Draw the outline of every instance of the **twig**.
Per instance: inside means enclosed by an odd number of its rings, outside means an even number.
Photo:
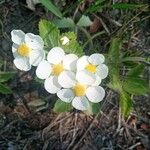
[[[120,131],[121,127],[121,107],[119,107],[119,109],[118,122],[117,133]]]
[[[75,119],[74,124],[73,135],[71,143],[69,145],[66,150],[69,150],[74,143],[76,138],[76,134],[78,130],[76,127],[77,125],[78,114],[76,110],[75,115]]]
[[[98,19],[99,19],[104,28],[109,35],[110,35],[110,32],[108,28],[104,22],[100,17],[95,14],[92,14]]]
[[[61,113],[60,115],[58,115],[58,117],[54,121],[53,123],[51,123],[50,125],[43,129],[43,131],[42,131],[42,139],[44,139],[44,135],[46,132],[49,132],[49,131],[52,127],[54,127],[54,126],[67,119],[67,118],[69,118],[70,116],[72,116],[72,113],[67,116],[65,118],[61,119],[61,120],[57,121],[59,117],[60,118]],[[57,121],[57,122],[56,121]]]
[[[129,150],[131,150],[138,146],[139,145],[141,145],[141,142],[140,142],[136,143],[136,144],[131,146],[130,148],[129,146]]]
[[[101,113],[100,111],[94,118],[89,126],[80,139],[75,145],[72,149],[72,150],[76,150],[77,149],[79,145],[87,134],[90,130],[92,127],[94,123],[97,119]],[[106,98],[105,97],[105,101],[102,106],[101,109],[105,106],[105,104],[109,98],[112,93],[113,92],[109,91]]]
[[[99,114],[99,112],[94,118],[91,123],[87,129],[84,133],[83,135],[80,139],[75,145],[72,149],[72,150],[76,150],[77,149],[79,145],[82,141],[86,135],[92,127],[96,119],[98,118]]]
[[[104,14],[101,13],[100,15],[104,17],[114,24],[115,25],[121,27],[122,25],[122,24],[115,20],[109,17],[108,15]]]

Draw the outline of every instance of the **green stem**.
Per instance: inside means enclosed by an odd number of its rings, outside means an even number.
[[[144,62],[142,63],[150,64],[150,62],[148,58],[146,61],[146,58],[140,57],[127,57],[121,60],[122,62],[133,61]]]
[[[93,35],[90,40],[87,40],[83,46],[83,50],[89,42],[89,41],[94,39],[99,36],[106,33],[104,32],[106,31],[101,31],[103,32],[99,32]]]
[[[87,38],[90,43],[90,49],[94,48],[93,47],[93,42],[91,36],[86,30],[87,29],[82,28],[84,27],[77,26],[79,30],[80,29],[83,33],[84,31],[84,35],[85,34]]]

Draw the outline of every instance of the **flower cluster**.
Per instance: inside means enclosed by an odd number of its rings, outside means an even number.
[[[61,100],[67,103],[72,103],[72,106],[77,109],[83,111],[88,109],[89,105],[89,101],[95,103],[102,101],[105,95],[105,90],[100,86],[101,80],[107,77],[108,73],[108,67],[104,63],[105,59],[103,55],[98,53],[93,54],[90,56],[83,56],[79,58],[74,54],[66,54],[61,47],[53,47],[48,53],[45,59],[44,47],[44,43],[40,36],[29,33],[26,34],[19,30],[14,30],[11,32],[12,40],[14,43],[12,47],[13,54],[15,58],[14,63],[17,68],[21,70],[27,71],[32,67],[30,65],[37,66],[36,73],[37,77],[44,80],[44,86],[47,91],[52,94],[56,94]],[[64,39],[61,39],[62,45],[69,44],[69,40],[65,36]]]

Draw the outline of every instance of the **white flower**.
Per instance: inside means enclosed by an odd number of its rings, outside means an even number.
[[[14,58],[14,63],[17,68],[24,71],[27,71],[31,69],[31,65],[36,66],[44,59],[45,55],[43,48],[44,47],[44,43],[41,37],[37,35],[30,33],[25,34],[23,31],[19,30],[13,30],[11,33],[11,38],[13,42],[12,49],[13,55],[15,59]]]
[[[81,110],[83,111],[88,109],[89,105],[89,101],[94,103],[98,103],[98,102],[102,101],[105,95],[105,90],[100,86],[91,86],[88,84],[92,81],[84,79],[84,84],[80,82],[79,81],[76,77],[75,73],[72,73],[68,71],[64,71],[60,76],[58,79],[59,84],[64,88],[57,92],[57,96],[63,101],[68,103],[72,102],[73,107],[79,110]]]
[[[69,41],[68,37],[65,36],[60,39],[62,43],[62,45],[69,45]]]
[[[38,66],[36,72],[37,77],[41,79],[45,79],[45,83],[44,84],[45,88],[48,92],[52,94],[56,93],[61,89],[61,85],[58,82],[58,78],[60,77],[61,79],[61,76],[66,70],[70,73],[68,74],[73,74],[73,71],[76,71],[76,62],[78,58],[75,54],[71,54],[65,55],[65,53],[62,48],[58,47],[53,47],[49,52],[47,56],[47,60],[49,61],[43,60]],[[69,84],[71,85],[73,84],[71,79],[64,78],[66,79],[64,79],[67,83],[68,81],[68,86]]]
[[[95,77],[95,81],[92,83],[90,84],[94,85],[98,85],[100,84],[102,79],[106,78],[108,74],[108,67],[104,64],[103,64],[105,60],[105,58],[102,54],[96,53],[89,56],[82,56],[82,57],[78,59],[77,64],[77,79],[81,82],[86,79],[87,81],[89,78],[89,81],[92,76],[93,80]],[[82,78],[81,77],[83,74],[85,77],[85,74],[89,74],[86,77]]]

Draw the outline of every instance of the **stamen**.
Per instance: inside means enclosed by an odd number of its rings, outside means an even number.
[[[65,70],[64,69],[64,68],[62,64],[55,64],[57,65],[53,65],[52,72],[54,75],[58,75]]]
[[[19,55],[20,54],[22,56],[28,57],[30,53],[31,49],[32,48],[28,47],[28,45],[24,43],[23,43],[18,47],[17,51]]]
[[[88,64],[85,68],[87,70],[92,73],[96,73],[96,66],[92,64]]]
[[[76,96],[84,96],[85,94],[85,92],[87,87],[84,85],[79,83],[77,84],[73,87],[73,90]]]

